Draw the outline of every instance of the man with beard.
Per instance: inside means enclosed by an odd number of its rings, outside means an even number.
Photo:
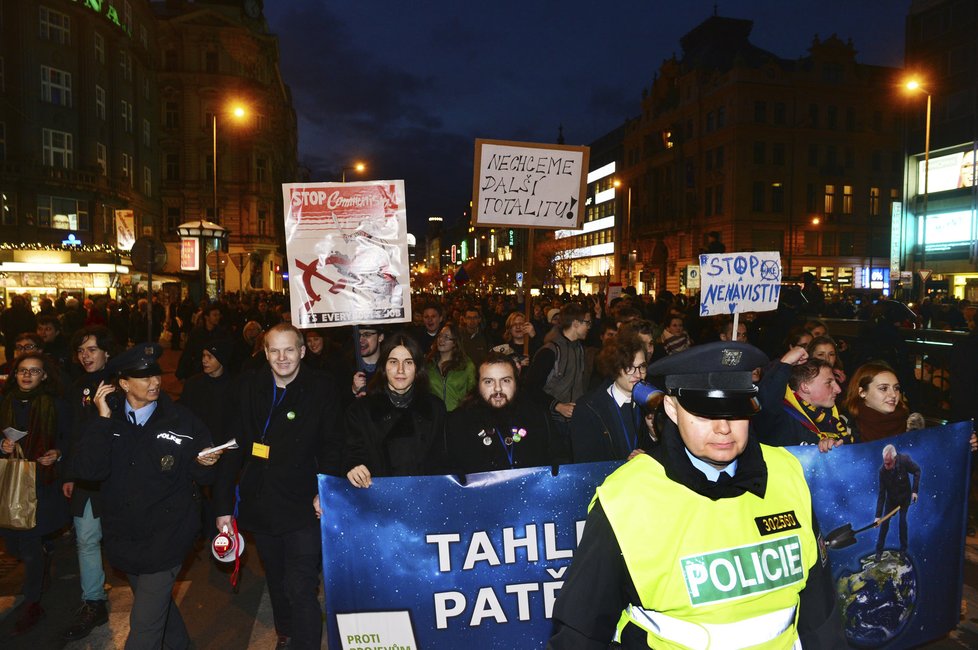
[[[476,388],[456,410],[449,414],[447,443],[453,468],[460,473],[473,473],[515,468],[550,465],[551,420],[546,410],[529,400],[517,398],[517,369],[511,357],[497,352],[490,352],[479,368]]]

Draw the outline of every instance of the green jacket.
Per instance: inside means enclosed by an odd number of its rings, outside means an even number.
[[[436,362],[430,362],[427,367],[431,392],[444,401],[447,413],[455,410],[466,394],[476,386],[475,367],[472,361],[463,354],[463,367],[449,371],[447,375],[442,375]]]

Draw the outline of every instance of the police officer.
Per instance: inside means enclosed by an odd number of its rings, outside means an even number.
[[[102,482],[102,522],[105,551],[111,565],[126,573],[134,595],[126,650],[190,647],[190,637],[172,597],[172,586],[201,526],[196,483],[207,483],[220,452],[198,456],[211,446],[211,436],[201,422],[187,409],[175,403],[161,390],[161,370],[157,361],[162,351],[158,344],[140,344],[111,359],[107,367],[118,376],[117,385],[101,382],[93,395],[99,416],[85,423],[82,440],[75,450],[74,469],[77,477]]]
[[[821,546],[810,494],[799,462],[785,450],[761,445],[748,433],[749,419],[759,408],[750,371],[768,361],[758,349],[743,343],[717,341],[662,359],[647,369],[651,382],[664,387],[662,443],[627,462],[600,485],[589,513],[583,535],[554,610],[555,625],[549,648],[607,648],[614,639],[624,648],[712,648],[721,639],[723,647],[792,648],[799,640],[805,648],[845,648],[827,556]]]

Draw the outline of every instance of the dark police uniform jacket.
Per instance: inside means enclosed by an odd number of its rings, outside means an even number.
[[[74,448],[73,471],[78,478],[101,481],[103,541],[109,562],[116,568],[130,574],[143,574],[159,572],[181,564],[200,530],[200,508],[197,484],[209,483],[213,477],[213,467],[205,467],[196,462],[198,452],[212,445],[210,434],[200,420],[183,407],[173,402],[165,393],[161,393],[155,410],[144,426],[138,426],[126,420],[124,400],[112,399],[112,418],[94,417],[85,423],[82,441]]]
[[[343,439],[337,391],[329,375],[300,366],[300,370],[283,392],[281,388],[274,390],[275,382],[269,366],[239,376],[240,388],[229,436],[237,439],[239,449],[226,451],[219,464],[219,477],[214,490],[215,511],[220,515],[234,514],[236,482],[239,496],[237,519],[240,529],[267,534],[283,534],[317,524],[312,500],[318,493],[317,473],[339,475]],[[269,446],[268,459],[253,455],[255,442]],[[273,405],[276,395],[280,401]]]

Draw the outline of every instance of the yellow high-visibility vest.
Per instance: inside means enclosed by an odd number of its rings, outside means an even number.
[[[748,491],[739,497],[712,500],[668,478],[662,465],[647,455],[637,456],[611,475],[596,492],[617,539],[640,600],[622,612],[618,633],[630,622],[647,631],[649,648],[728,650],[744,648],[786,649],[799,646],[796,628],[799,595],[819,554],[818,543],[812,529],[812,499],[799,462],[786,450],[760,446],[769,472],[764,499]]]

